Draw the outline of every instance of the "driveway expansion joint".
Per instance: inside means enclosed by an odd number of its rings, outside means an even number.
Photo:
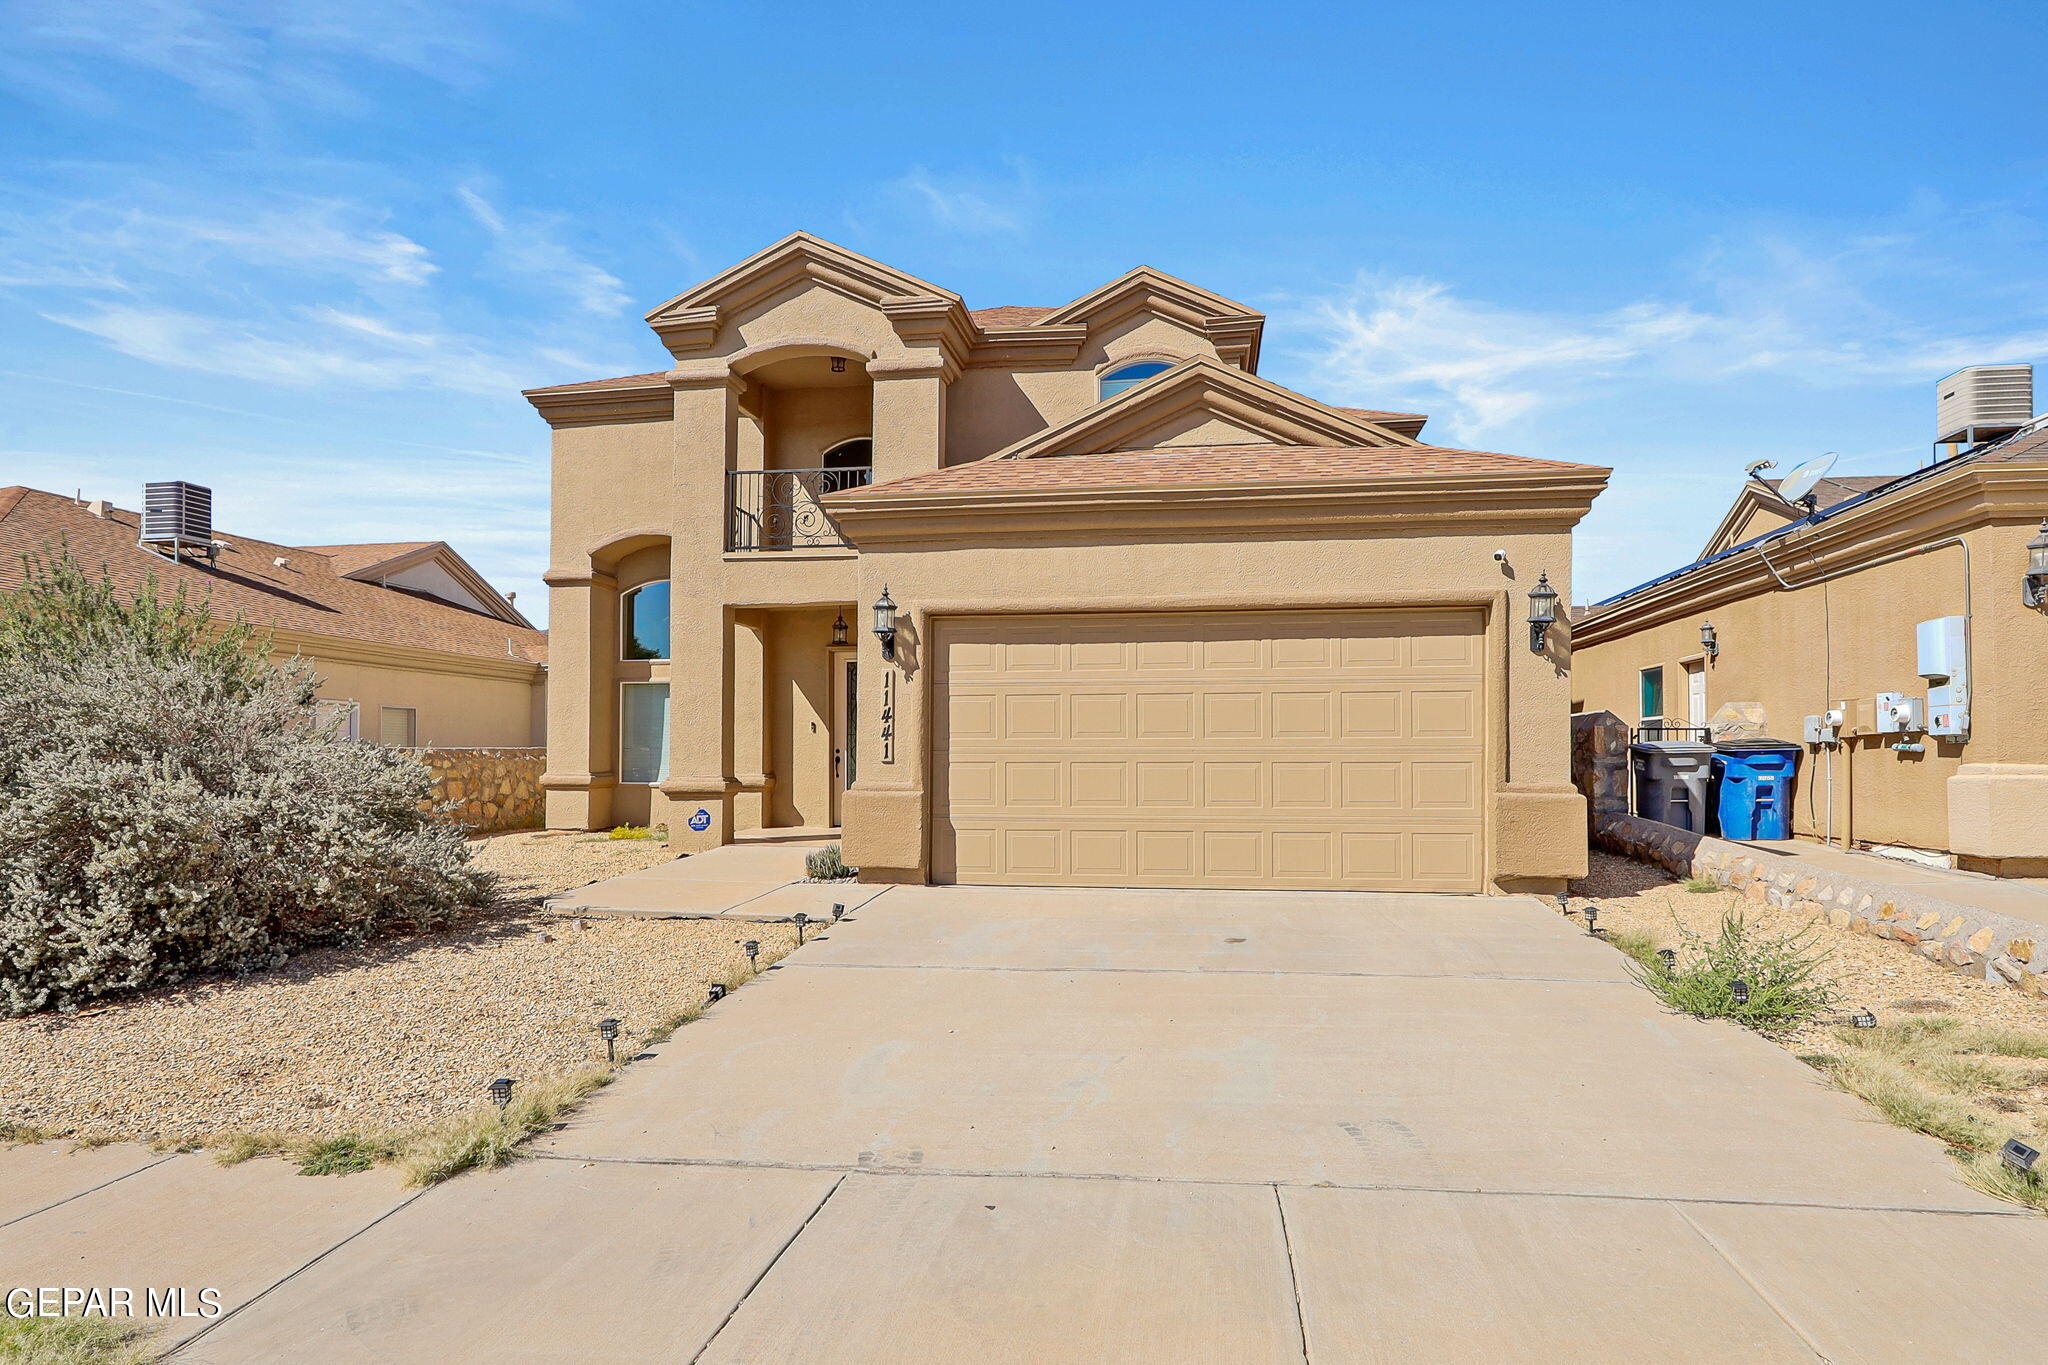
[[[1326,1189],[1520,1199],[1532,1198],[1659,1203],[1686,1206],[1792,1209],[2036,1220],[2040,1215],[2027,1208],[1965,1208],[1896,1204],[1872,1204],[1785,1199],[1749,1199],[1675,1194],[1446,1186],[1390,1182],[1357,1183],[1299,1179],[1266,1180],[1144,1175],[1112,1172],[1077,1172],[952,1168],[923,1165],[668,1156],[614,1156],[550,1151],[529,1154],[535,1159],[596,1164],[674,1166],[742,1170],[783,1170],[828,1173],[967,1179],[1002,1178],[1185,1185],[1231,1188]]]
[[[9,1227],[57,1208],[176,1159],[184,1152],[171,1152],[141,1166],[112,1177],[105,1181],[32,1210],[0,1223],[0,1228]]]
[[[828,1189],[789,1237],[785,1239],[750,1282],[696,1352],[690,1357],[688,1365],[695,1365],[712,1346],[783,1257],[809,1227],[844,1182],[843,1174]]]
[[[1463,972],[1384,972],[1305,969],[1298,970],[1218,967],[1187,967],[1007,966],[1003,965],[786,961],[778,965],[794,969],[974,972],[1069,975],[1088,974],[1133,975],[1317,977],[1334,978],[1489,981],[1604,986],[1625,986],[1635,984],[1626,978],[1566,977],[1505,973]]]
[[[1699,1237],[1712,1252],[1799,1341],[1813,1352],[1817,1360],[1825,1362],[1831,1359],[1813,1338],[1772,1295],[1725,1249],[1681,1207],[1674,1206],[1673,1211],[1679,1219]]]

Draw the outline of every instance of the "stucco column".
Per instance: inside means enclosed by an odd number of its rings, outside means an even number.
[[[731,625],[734,775],[738,789],[734,797],[733,824],[736,831],[759,829],[768,825],[767,793],[771,780],[768,751],[766,642],[760,613],[743,613]]]
[[[929,794],[926,788],[927,687],[931,662],[928,639],[929,621],[916,603],[899,599],[898,631],[894,661],[884,659],[879,639],[871,631],[871,607],[885,586],[863,556],[858,609],[859,776],[842,800],[842,847],[847,863],[860,869],[862,881],[921,884],[928,878]]]
[[[870,361],[866,367],[873,380],[873,479],[877,483],[939,468],[942,462],[948,367],[936,356]]]
[[[540,782],[546,793],[546,822],[549,828],[590,829],[606,827],[610,818],[610,799],[615,780],[610,659],[616,655],[610,624],[616,619],[617,581],[605,573],[547,574],[550,589],[551,663],[547,695],[548,766]]]
[[[718,364],[679,368],[669,376],[676,399],[669,508],[671,528],[671,651],[668,773],[661,785],[671,846],[691,853],[730,841],[733,826],[732,639],[723,583],[727,472],[734,468],[743,381]]]
[[[1490,871],[1496,890],[1550,895],[1563,890],[1566,879],[1583,876],[1588,869],[1586,800],[1571,779],[1570,641],[1566,605],[1572,600],[1568,533],[1517,544],[1512,553],[1516,577],[1496,599],[1498,620],[1489,637],[1504,654],[1501,677],[1506,689],[1506,706],[1494,709],[1495,738],[1505,757],[1500,785],[1495,788],[1492,803]],[[1559,596],[1559,623],[1550,628],[1542,654],[1529,649],[1528,593],[1545,573]]]

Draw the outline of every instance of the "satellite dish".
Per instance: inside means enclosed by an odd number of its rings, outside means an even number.
[[[1805,505],[1809,513],[1815,510],[1816,501],[1813,497],[1813,491],[1821,480],[1827,475],[1839,458],[1836,453],[1830,452],[1797,465],[1779,485],[1777,493],[1785,502]]]

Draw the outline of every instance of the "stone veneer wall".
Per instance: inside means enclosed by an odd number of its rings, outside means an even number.
[[[1660,866],[1677,876],[1708,878],[1757,902],[1828,920],[1834,926],[1894,941],[1951,970],[1988,981],[2005,982],[2037,997],[2048,997],[2048,946],[2037,944],[2042,926],[1970,905],[1945,900],[1811,864],[1792,854],[1769,853],[1626,814],[1605,814],[1594,831],[1596,846]]]
[[[1571,718],[1571,773],[1574,784],[1586,799],[1589,833],[1596,830],[1603,815],[1627,815],[1629,808],[1628,724],[1609,711],[1574,714]]]
[[[543,819],[544,795],[539,784],[547,755],[544,748],[443,748],[410,751],[434,772],[434,803],[447,817],[481,833],[540,827]]]

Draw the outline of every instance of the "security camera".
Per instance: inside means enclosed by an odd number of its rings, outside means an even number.
[[[1492,558],[1497,562],[1504,564],[1508,562],[1509,557],[1507,551],[1500,549],[1496,549],[1492,554]]]

